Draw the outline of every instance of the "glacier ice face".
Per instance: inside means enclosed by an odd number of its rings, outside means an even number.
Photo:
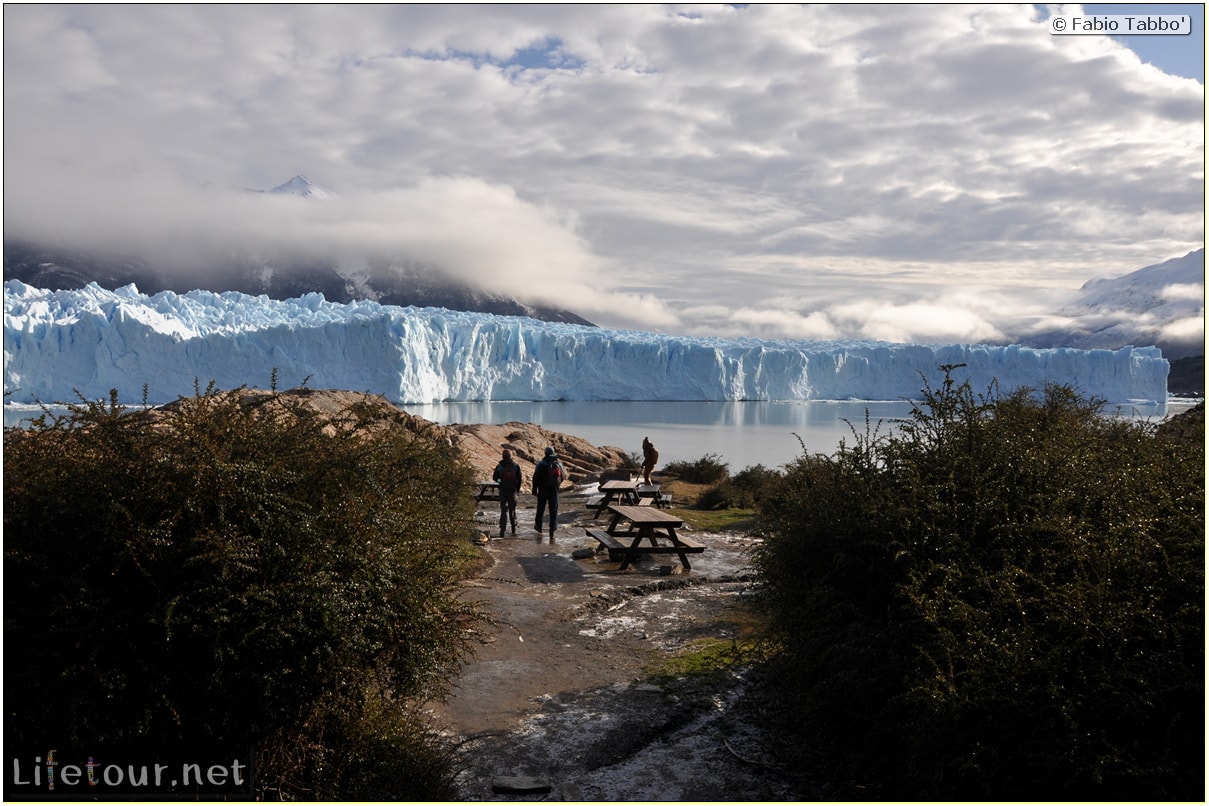
[[[1152,347],[1111,350],[1042,349],[1008,346],[785,341],[678,337],[438,309],[399,308],[371,302],[331,303],[318,294],[282,301],[230,292],[161,293],[148,297],[130,285],[111,292],[93,284],[79,290],[51,292],[12,281],[5,283],[4,372],[7,403],[56,402],[107,398],[113,388],[124,403],[140,402],[161,403],[192,394],[196,386],[268,388],[275,369],[279,388],[301,385],[378,393],[397,403],[510,400],[891,400],[918,397],[925,378],[936,387],[944,364],[966,364],[954,377],[969,378],[979,392],[996,380],[1002,390],[1061,382],[1109,403],[1165,402],[1168,362]]]

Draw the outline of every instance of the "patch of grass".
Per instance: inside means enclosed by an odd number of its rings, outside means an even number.
[[[751,664],[766,657],[768,652],[767,625],[763,613],[744,604],[742,600],[735,600],[710,620],[708,625],[700,624],[705,632],[713,634],[686,641],[682,649],[671,656],[664,656],[645,666],[645,670],[655,683],[664,685],[680,678],[693,678],[695,682],[721,675],[728,677],[732,668]]]
[[[673,508],[668,511],[684,520],[692,529],[705,532],[742,531],[751,531],[756,525],[755,510],[749,509],[702,510]]]
[[[729,639],[707,638],[689,643],[689,648],[648,668],[647,672],[655,683],[666,683],[683,677],[711,678],[728,672],[733,667],[750,662],[759,645],[751,639]]]
[[[755,527],[754,509],[731,509],[703,510],[678,506],[668,511],[684,520],[687,525],[696,530],[713,532],[722,531],[748,531]],[[652,479],[660,484],[663,492],[672,496],[674,503],[688,504],[697,500],[703,491],[709,488],[709,484],[689,482],[656,474]]]

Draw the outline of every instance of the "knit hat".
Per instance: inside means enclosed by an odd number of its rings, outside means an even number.
[[[556,456],[555,451],[553,447],[547,447],[545,450],[545,455],[549,457]]]

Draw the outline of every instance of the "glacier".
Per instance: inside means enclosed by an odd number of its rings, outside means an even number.
[[[682,337],[431,308],[395,307],[368,301],[336,304],[315,293],[284,301],[234,292],[140,293],[133,284],[110,291],[93,284],[77,290],[48,291],[12,279],[4,285],[4,379],[6,403],[49,403],[104,399],[114,390],[123,403],[166,403],[213,383],[217,388],[306,386],[378,393],[398,404],[474,401],[631,400],[660,401],[885,400],[918,399],[924,382],[937,387],[943,365],[967,365],[954,376],[983,391],[996,381],[1001,390],[1061,383],[1106,402],[1165,405],[1168,364],[1156,347],[1091,350],[981,345],[940,345]]]

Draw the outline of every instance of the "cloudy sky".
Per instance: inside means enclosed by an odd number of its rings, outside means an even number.
[[[697,335],[949,341],[995,341],[1058,307],[1091,277],[1125,273],[1202,247],[1204,238],[1203,11],[1191,37],[1148,37],[1184,59],[1156,66],[1111,37],[1051,35],[1047,16],[1082,13],[1080,6],[987,6],[323,5],[4,5],[4,208],[6,237],[29,234],[191,251],[235,244],[325,252],[353,266],[368,254],[389,253],[436,265],[518,297],[562,305],[601,325]],[[237,188],[272,188],[298,173],[340,196],[323,203],[241,194]]]

